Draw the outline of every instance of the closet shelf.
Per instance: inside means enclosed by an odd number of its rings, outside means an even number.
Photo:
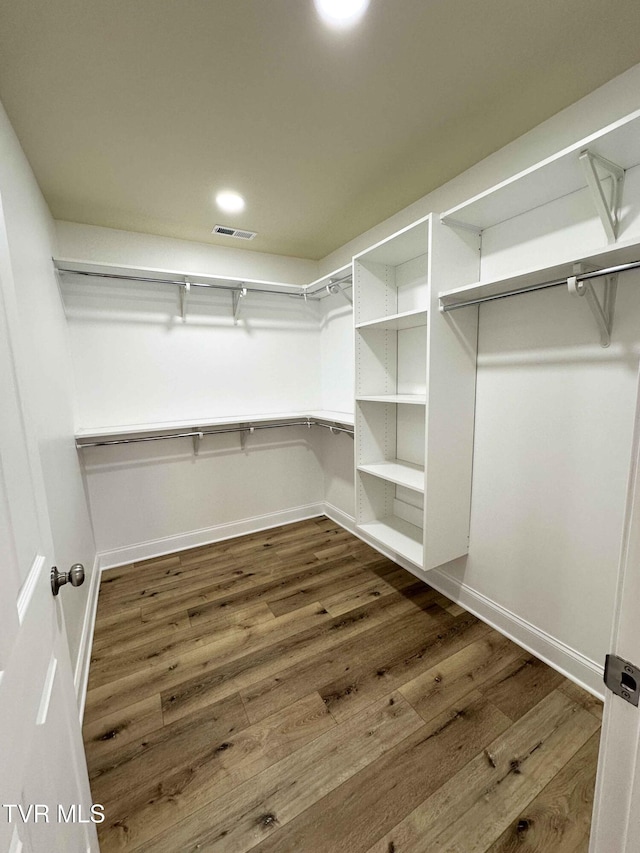
[[[579,155],[586,150],[625,169],[632,168],[640,163],[640,150],[638,143],[640,132],[640,110],[596,132],[466,201],[449,209],[441,214],[441,221],[448,225],[461,225],[480,231],[587,187],[588,183]]]
[[[455,306],[460,306],[479,300],[496,298],[551,286],[566,284],[567,279],[574,274],[574,265],[583,263],[586,268],[591,267],[602,268],[634,262],[640,258],[640,241],[637,237],[631,240],[603,247],[589,254],[549,266],[525,269],[505,276],[478,282],[462,287],[447,290],[439,293],[439,301],[441,309],[448,310]]]
[[[356,324],[356,329],[364,330],[368,329],[391,330],[395,330],[399,331],[417,327],[426,326],[427,322],[427,309],[418,309],[404,312]]]
[[[414,394],[387,394],[385,395],[360,395],[355,398],[359,402],[375,402],[399,404],[420,405],[426,405],[426,394],[422,395]]]
[[[383,546],[398,554],[420,568],[423,568],[423,549],[422,530],[416,526],[395,516],[391,516],[360,524],[359,529]]]
[[[422,466],[396,459],[395,460],[364,464],[358,465],[358,470],[372,475],[389,482],[412,489],[424,494],[424,482],[425,472]]]
[[[263,424],[305,420],[320,421],[352,428],[354,421],[353,414],[321,410],[300,412],[268,413],[249,414],[175,421],[86,428],[77,429],[75,435],[78,446],[95,441],[141,436],[151,436],[171,432],[207,430],[211,428],[233,426],[250,426],[254,424]]]

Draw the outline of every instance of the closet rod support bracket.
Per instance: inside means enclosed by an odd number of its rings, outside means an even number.
[[[246,424],[241,424],[242,428],[240,432],[240,446],[242,451],[245,451],[247,439],[249,435],[253,435],[255,431],[254,425]]]
[[[244,286],[232,292],[233,312],[233,320],[234,326],[237,326],[239,317],[241,299],[247,296],[247,287]]]
[[[201,442],[204,437],[204,433],[201,431],[197,431],[193,436],[192,440],[193,442],[193,448],[194,456],[198,456],[200,451]]]
[[[568,292],[573,296],[584,297],[593,315],[600,334],[600,341],[602,348],[610,347],[617,286],[617,273],[605,278],[603,296],[602,300],[597,296],[591,280],[581,281],[578,274],[567,278]]]
[[[187,307],[187,303],[191,288],[191,283],[187,280],[180,287],[180,309],[182,321],[186,322]]]
[[[339,294],[353,307],[353,302],[352,298],[348,295],[345,289],[342,285],[344,279],[338,280],[331,279],[329,283],[326,287],[327,294],[332,295]]]
[[[583,168],[588,187],[591,193],[595,207],[604,229],[609,243],[615,243],[617,239],[622,193],[625,171],[622,167],[586,149],[579,156],[579,160]],[[606,179],[610,181],[608,197],[603,183]]]

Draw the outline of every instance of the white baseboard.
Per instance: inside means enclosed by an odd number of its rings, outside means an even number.
[[[604,700],[603,665],[594,661],[463,583],[458,582],[441,569],[422,571],[405,560],[376,543],[356,528],[354,518],[330,504],[325,504],[325,514],[353,534],[464,608],[569,679],[600,699]]]
[[[201,529],[108,551],[99,553],[101,571],[130,563],[157,557],[176,552],[206,545],[220,541],[323,515],[324,511],[324,503],[321,502],[307,505]]]
[[[82,724],[84,713],[94,632],[100,582],[100,562],[99,555],[96,555],[93,566],[90,579],[77,659],[74,674],[74,683],[79,714],[80,722]]]

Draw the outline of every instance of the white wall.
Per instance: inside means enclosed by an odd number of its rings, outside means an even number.
[[[234,326],[230,293],[195,289],[189,298],[186,321],[181,320],[177,289],[169,285],[150,285],[63,276],[61,285],[67,316],[76,392],[76,426],[84,428],[262,414],[311,411],[322,408],[321,347],[321,305],[281,295],[249,293],[242,301],[239,323]],[[239,435],[206,437],[196,457],[190,439],[82,450],[98,550],[103,554],[103,564],[117,564],[286,521],[319,510],[323,496],[323,477],[316,447],[319,430],[295,429],[257,431],[242,450]],[[255,253],[232,252],[234,263],[221,269],[211,248],[176,240],[60,223],[59,234],[67,252],[76,258],[210,273],[292,280],[309,266],[294,260],[263,256],[261,266]]]
[[[238,434],[204,437],[198,456],[194,455],[191,439],[184,439],[88,449],[83,452],[98,549],[102,554],[102,566],[116,565],[213,541],[318,514],[322,511],[323,473],[315,443],[319,429],[293,428],[260,431],[248,437],[243,451]]]
[[[640,276],[628,274],[620,279],[612,346],[602,350],[595,324],[586,305],[561,289],[504,300],[481,307],[480,317],[470,554],[432,575],[433,581],[511,630],[520,639],[550,651],[551,659],[596,688],[608,648],[629,461],[640,344]],[[356,253],[433,209],[439,213],[640,107],[640,65],[626,73],[322,261],[321,271],[335,268]],[[507,222],[485,240],[488,263],[483,264],[483,275],[550,261],[567,249],[566,241],[541,227],[537,239],[519,248]],[[338,509],[353,515],[353,486],[345,481],[349,459],[334,459],[325,465],[327,489]],[[600,225],[593,217],[579,234],[569,235],[573,244],[595,230],[604,244]],[[623,231],[639,230],[625,214]],[[516,230],[522,239],[522,222]]]
[[[43,470],[57,564],[63,571],[76,562],[83,562],[88,576],[84,586],[62,596],[72,661],[76,667],[95,553],[95,549],[79,464],[73,438],[71,370],[64,314],[51,261],[55,243],[54,223],[27,161],[5,113],[0,105],[0,190],[6,221],[14,280],[28,359],[28,403],[33,414]]]
[[[76,390],[76,426],[86,428],[262,413],[273,413],[320,408],[321,396],[319,315],[317,304],[279,295],[249,293],[242,301],[239,323],[234,327],[230,293],[197,289],[189,298],[186,322],[180,318],[177,288],[167,285],[148,285],[63,276],[61,286],[67,314]]]

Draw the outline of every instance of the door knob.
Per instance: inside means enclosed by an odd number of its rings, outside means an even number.
[[[53,596],[57,596],[61,587],[69,582],[74,588],[82,585],[85,579],[85,572],[83,564],[74,564],[67,573],[60,573],[54,565],[51,570],[51,585]]]

